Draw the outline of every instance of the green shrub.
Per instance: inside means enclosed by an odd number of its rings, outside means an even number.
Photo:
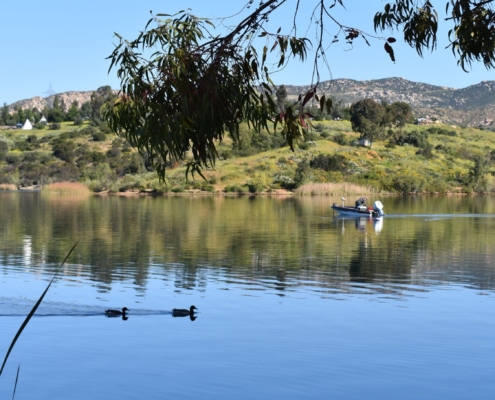
[[[422,131],[414,131],[410,132],[404,132],[396,138],[396,144],[402,146],[405,144],[408,144],[420,148],[425,148],[428,144],[428,134],[426,131],[420,132]]]
[[[338,154],[333,155],[325,154],[320,154],[311,160],[309,164],[311,168],[316,169],[321,169],[325,171],[336,171],[345,172],[347,168],[348,161],[346,157],[342,155]]]
[[[91,136],[97,132],[97,131],[94,127],[90,126],[87,126],[79,131],[80,134],[83,135]]]
[[[314,125],[314,129],[316,132],[320,132],[320,133],[324,131],[326,128],[326,126],[325,125],[321,123],[318,123]]]
[[[448,193],[448,192],[450,188],[443,178],[434,178],[432,179],[427,179],[424,188],[425,191],[429,193],[437,193],[444,194]]]
[[[390,139],[386,142],[385,147],[391,149],[395,148],[397,145],[395,139],[392,138]]]
[[[99,131],[92,133],[92,137],[93,141],[98,142],[102,142],[106,140],[106,134],[100,131]]]
[[[241,194],[242,193],[246,193],[248,190],[249,189],[245,186],[243,186],[236,184],[232,185],[230,185],[225,187],[224,190],[224,192],[229,193],[237,193]]]
[[[256,173],[248,183],[247,182],[248,188],[250,193],[258,193],[264,191],[267,187],[267,182],[266,177],[264,174],[260,173]]]
[[[48,128],[51,130],[57,130],[61,129],[61,124],[57,122],[53,122],[48,125]]]
[[[349,138],[343,133],[342,132],[335,134],[333,137],[333,141],[338,144],[341,145],[349,145],[350,141]]]
[[[273,178],[273,183],[281,188],[288,190],[292,190],[295,189],[295,183],[293,179],[288,176],[281,174],[276,174]]]
[[[304,159],[299,162],[295,173],[294,182],[295,188],[302,186],[302,185],[310,180],[311,168],[309,163],[307,159]]]
[[[457,132],[454,130],[450,130],[440,127],[431,127],[426,130],[426,131],[432,134],[443,135],[449,136],[453,136],[453,137],[457,136]]]
[[[391,182],[393,190],[399,193],[405,194],[421,192],[424,186],[426,181],[423,177],[416,174],[409,174],[403,173],[393,177]]]
[[[0,161],[4,161],[6,158],[9,151],[9,147],[7,142],[3,141],[0,140]]]
[[[416,155],[421,155],[425,157],[425,159],[432,159],[433,157],[433,147],[431,144],[427,144],[424,148],[419,149],[416,153]]]

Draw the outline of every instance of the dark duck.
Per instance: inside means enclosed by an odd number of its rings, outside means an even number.
[[[122,310],[112,310],[114,309],[105,310],[105,314],[110,317],[115,316],[126,316],[126,312],[129,311],[125,306]]]
[[[174,308],[172,311],[172,315],[175,317],[184,317],[189,316],[193,317],[194,315],[194,310],[198,310],[197,309],[193,304],[189,309],[178,309]]]

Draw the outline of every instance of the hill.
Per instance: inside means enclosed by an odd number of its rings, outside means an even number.
[[[9,105],[9,109],[13,111],[16,106],[23,109],[33,109],[35,108],[41,111],[46,107],[51,108],[53,105],[54,99],[57,94],[62,102],[63,101],[67,110],[74,101],[78,102],[80,107],[84,103],[90,101],[91,96],[94,91],[70,91],[65,93],[54,94],[44,98],[37,96],[30,99],[26,99],[18,101]]]
[[[402,78],[385,78],[385,79],[361,81],[349,79],[339,79],[321,82],[321,92],[340,100],[349,105],[354,102],[366,98],[371,98],[377,101],[385,101],[389,103],[400,101],[410,104],[417,117],[423,117],[436,118],[448,124],[471,126],[488,125],[495,119],[495,81],[484,81],[466,88],[460,89],[438,86],[417,82],[413,82]],[[309,86],[286,86],[289,97],[295,97],[302,91],[309,88]]]
[[[391,137],[384,141],[374,141],[372,149],[357,145],[359,134],[352,132],[350,121],[321,121],[316,123],[306,142],[299,143],[294,151],[290,150],[279,135],[254,131],[242,123],[239,135],[242,139],[236,146],[229,137],[217,145],[219,158],[214,169],[203,170],[204,180],[198,176],[186,178],[186,165],[179,161],[167,170],[166,185],[159,181],[157,175],[146,162],[124,139],[116,137],[106,126],[93,127],[88,122],[77,126],[69,122],[60,123],[61,129],[35,129],[28,131],[17,129],[0,130],[0,187],[13,188],[64,182],[71,182],[67,190],[73,190],[72,183],[79,182],[94,192],[193,193],[255,193],[266,192],[277,193],[281,190],[296,190],[296,193],[323,194],[355,186],[366,189],[359,194],[381,191],[396,193],[467,193],[483,191],[495,193],[495,135],[490,131],[473,128],[454,128],[444,125],[409,125],[404,128],[401,145]]]
[[[366,98],[372,98],[377,101],[385,101],[389,103],[403,101],[411,105],[417,117],[435,118],[447,124],[451,124],[467,126],[493,126],[491,122],[495,120],[495,81],[486,81],[460,89],[439,86],[418,82],[414,82],[395,77],[382,79],[361,81],[349,79],[338,79],[322,82],[320,88],[322,92],[348,104]],[[16,106],[26,109],[36,108],[40,110],[52,106],[55,94],[46,98],[36,97],[15,102],[8,107],[12,109]],[[80,105],[89,100],[93,91],[81,92],[72,91],[58,94],[68,108],[76,99]],[[300,86],[286,85],[289,98],[294,98],[310,86]]]

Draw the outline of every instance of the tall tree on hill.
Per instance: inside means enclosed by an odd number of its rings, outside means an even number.
[[[257,130],[282,127],[281,133],[290,146],[303,137],[310,118],[303,108],[311,100],[316,99],[321,108],[331,109],[331,100],[316,94],[320,78],[319,70],[328,66],[328,47],[340,40],[352,45],[355,40],[374,41],[383,45],[385,56],[395,61],[393,45],[397,38],[372,36],[355,27],[342,24],[332,14],[333,7],[344,7],[346,0],[306,0],[303,6],[313,10],[307,23],[316,27],[313,44],[308,38],[295,36],[302,21],[297,19],[302,0],[264,0],[256,6],[249,0],[237,16],[241,19],[226,33],[217,33],[211,21],[198,18],[186,12],[170,15],[161,14],[153,15],[143,32],[134,40],[129,41],[116,34],[119,42],[110,57],[110,69],[117,65],[117,74],[121,81],[121,92],[118,99],[104,108],[105,119],[114,132],[124,137],[151,160],[163,179],[168,160],[188,159],[189,170],[200,172],[201,168],[212,165],[216,158],[216,143],[222,140],[226,130],[234,137],[239,134],[239,123],[245,121]],[[495,13],[492,8],[492,0],[448,0],[446,9],[454,28],[448,32],[451,48],[461,68],[466,69],[473,62],[483,62],[487,68],[495,67]],[[424,50],[435,49],[437,42],[438,14],[429,0],[395,0],[385,4],[383,10],[372,16],[376,32],[391,28],[402,30],[403,40],[414,48],[421,57]],[[310,88],[299,96],[298,100],[281,112],[271,97],[276,87],[272,79],[272,71],[283,69],[293,58],[305,61],[311,48],[314,68]],[[293,25],[289,33],[269,30],[267,20],[279,13],[287,19],[287,11],[283,7],[293,5]],[[267,44],[257,49],[253,40],[257,37],[265,37]],[[227,25],[224,17],[221,22],[222,28]]]
[[[91,114],[91,102],[89,101],[85,101],[81,106],[80,111],[79,109],[80,117],[84,119],[86,118],[90,118]]]
[[[77,119],[80,118],[79,104],[77,100],[75,100],[71,105],[66,115],[67,120],[74,122],[76,122]]]
[[[94,92],[92,93],[90,101],[91,111],[90,118],[93,124],[98,125],[102,123],[101,109],[104,104],[111,101],[116,97],[113,92],[110,86],[106,85],[99,88]]]
[[[398,101],[386,106],[386,117],[390,125],[398,129],[398,135],[402,134],[402,130],[407,123],[412,123],[414,118],[411,106],[407,103]]]
[[[61,108],[61,104],[60,97],[59,95],[55,95],[52,107],[47,110],[47,114],[46,118],[48,122],[53,123],[59,123],[65,120],[65,115]]]
[[[384,136],[385,128],[388,123],[386,112],[386,108],[381,104],[376,102],[372,99],[367,98],[354,103],[351,105],[350,110],[351,117],[350,119],[353,130],[360,133],[360,139],[368,139],[371,143],[375,140],[380,139]]]

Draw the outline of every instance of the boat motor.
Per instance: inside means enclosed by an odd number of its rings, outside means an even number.
[[[383,204],[379,201],[375,201],[373,205],[373,210],[377,212],[379,217],[383,217],[385,215],[383,211]]]

